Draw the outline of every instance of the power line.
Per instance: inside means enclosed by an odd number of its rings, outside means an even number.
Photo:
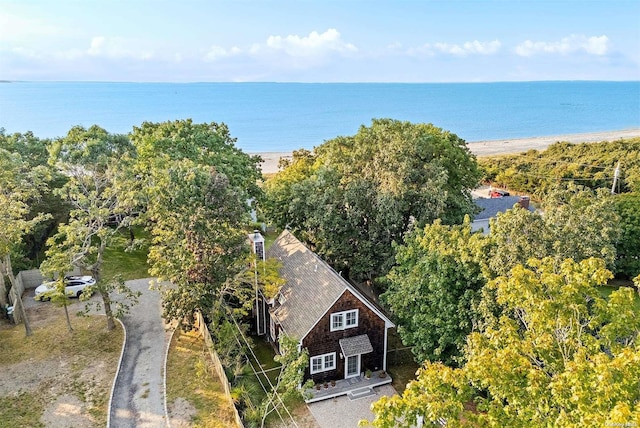
[[[259,383],[261,387],[267,396],[269,395],[269,392],[263,383],[255,369],[250,359],[246,353],[242,349],[242,345],[236,334],[234,337],[239,346],[240,351],[244,356],[247,360],[251,369]],[[276,407],[274,405],[274,409],[278,415],[283,424],[286,423],[284,419]],[[268,376],[265,375],[265,377],[268,381]],[[239,328],[238,331],[242,334]],[[248,345],[247,343],[248,348],[251,349]]]
[[[541,163],[550,164],[559,163],[579,166],[588,168],[607,169],[613,169],[614,167],[613,165],[605,166],[596,165],[592,164],[586,164],[577,162],[560,160],[555,159],[535,158],[528,158],[521,158],[524,162],[531,163],[536,163],[534,162]]]
[[[581,178],[577,177],[567,178],[563,178],[555,176],[540,174],[518,171],[516,175],[521,175],[538,178],[543,178],[551,180],[560,181],[592,181],[609,180],[612,178],[607,176],[596,178],[595,177],[589,178]]]
[[[294,426],[298,428],[298,426],[293,417],[284,403],[282,399],[267,375],[263,373],[274,395],[278,400],[285,411],[290,418]],[[260,365],[259,359],[258,359],[239,326],[236,320],[230,315],[231,318],[244,341],[256,362]],[[274,410],[280,415],[277,409],[277,405],[274,405]],[[266,390],[264,391],[268,394]],[[284,423],[284,419],[282,422]]]

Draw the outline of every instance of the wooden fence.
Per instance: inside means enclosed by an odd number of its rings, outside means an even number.
[[[39,269],[30,269],[32,270],[20,271],[15,277],[15,287],[11,287],[8,294],[11,305],[15,305],[18,295],[24,299],[23,295],[26,290],[35,288],[44,282],[44,278]],[[22,321],[19,311],[14,311],[13,315],[15,324],[20,324]],[[66,275],[80,275],[80,271],[77,267],[75,270],[67,273]]]
[[[234,411],[237,426],[240,428],[244,428],[244,426],[234,402],[231,396],[230,389],[231,387],[221,362],[215,349],[207,326],[201,314],[198,311],[196,321],[199,332],[203,338],[211,356],[214,368],[223,386],[226,398],[228,399]]]

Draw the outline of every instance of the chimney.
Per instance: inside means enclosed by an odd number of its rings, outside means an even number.
[[[518,202],[522,208],[529,209],[529,206],[530,200],[529,196],[521,196],[519,202]]]
[[[254,230],[254,232],[249,234],[248,237],[251,243],[252,251],[256,254],[256,258],[260,260],[265,261],[265,253],[264,238],[258,230]]]

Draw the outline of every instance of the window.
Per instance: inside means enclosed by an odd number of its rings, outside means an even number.
[[[358,309],[354,309],[356,310],[352,310],[341,312],[331,314],[331,320],[330,331],[334,331],[341,330],[358,326]]]
[[[311,374],[332,370],[336,368],[336,352],[333,353],[325,354],[317,356],[311,357],[311,361],[310,368]]]
[[[358,315],[357,311],[350,311],[345,314],[346,322],[346,327],[353,327],[357,326],[358,321],[357,319],[357,315]]]
[[[340,330],[344,329],[343,328],[343,317],[342,313],[338,314],[332,314],[331,319],[331,331]]]

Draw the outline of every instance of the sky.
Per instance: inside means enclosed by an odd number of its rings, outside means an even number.
[[[477,82],[555,80],[640,80],[640,0],[475,0],[471,1],[389,0],[279,0],[154,0],[0,0],[0,80],[55,81],[202,82]]]

